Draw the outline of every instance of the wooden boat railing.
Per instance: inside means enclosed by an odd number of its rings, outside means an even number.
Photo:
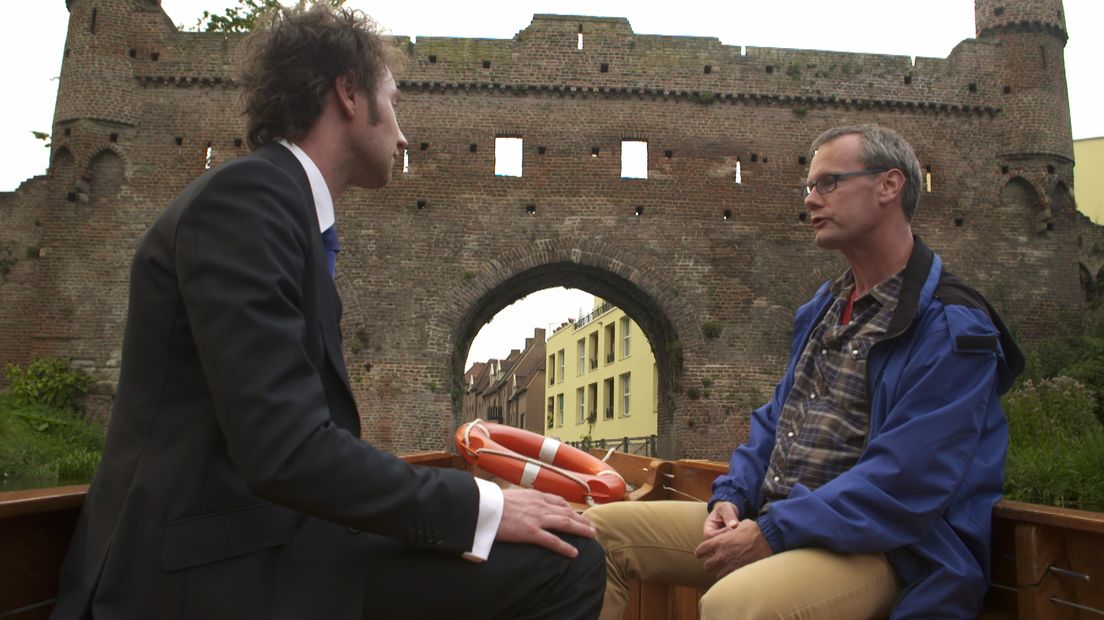
[[[994,540],[991,583],[982,617],[988,620],[1077,620],[1104,619],[1104,514],[1007,501],[1000,501],[993,511]],[[30,620],[48,617],[56,592],[58,568],[67,546],[88,486],[82,485],[0,493],[0,620]],[[669,461],[615,452],[608,459],[632,487],[630,501],[674,500],[705,501],[710,497],[712,480],[727,469],[725,464],[711,461],[681,460]],[[632,583],[626,620],[696,619],[699,590],[661,583]],[[444,451],[404,456],[408,462],[428,466],[469,469],[461,457]],[[605,456],[605,451],[593,450],[596,455]]]

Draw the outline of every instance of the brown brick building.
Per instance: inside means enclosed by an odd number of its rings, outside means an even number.
[[[624,309],[643,329],[653,346],[660,378],[658,428],[663,455],[724,457],[746,431],[747,410],[767,396],[785,361],[792,311],[841,263],[813,246],[801,201],[808,143],[824,129],[841,123],[876,122],[896,128],[912,142],[931,177],[913,226],[953,269],[983,290],[1025,338],[1048,334],[1074,322],[1082,303],[1078,251],[1099,250],[1102,235],[1074,213],[1071,133],[1063,61],[1066,28],[1060,0],[975,0],[977,38],[963,41],[944,59],[725,46],[715,39],[637,35],[625,19],[539,15],[512,39],[399,38],[412,63],[399,80],[405,96],[398,115],[411,144],[408,167],[384,191],[349,192],[338,207],[344,246],[338,284],[344,299],[346,349],[368,439],[398,451],[442,448],[462,412],[464,357],[475,332],[500,309],[526,293],[559,285],[585,289]],[[21,362],[45,353],[66,356],[97,374],[105,405],[118,367],[130,256],[143,230],[192,177],[244,151],[233,67],[240,54],[239,36],[178,32],[155,0],[69,0],[70,23],[56,109],[50,170],[0,199],[0,351],[0,360]],[[523,138],[523,176],[494,176],[495,137]],[[621,179],[620,151],[624,140],[647,141],[647,179]],[[707,375],[713,380],[710,398],[691,400],[683,394]]]
[[[462,399],[462,415],[459,422],[467,422],[480,418],[486,421],[501,423],[543,434],[545,417],[543,406],[545,391],[544,377],[545,329],[536,328],[532,337],[526,338],[523,350],[514,349],[504,360],[491,359],[486,362],[476,362],[464,373],[465,381]]]

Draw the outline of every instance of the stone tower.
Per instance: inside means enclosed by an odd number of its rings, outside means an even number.
[[[1012,180],[1008,186],[1019,185],[1001,193],[1005,202],[1026,197],[1035,203],[1037,232],[1053,231],[1057,225],[1072,224],[1074,207],[1071,195],[1073,172],[1072,136],[1064,61],[1064,48],[1068,38],[1062,0],[975,0],[975,21],[978,42],[994,44],[997,48],[994,67],[1004,119],[999,134],[1001,163]],[[1032,185],[1033,197],[1026,184]]]

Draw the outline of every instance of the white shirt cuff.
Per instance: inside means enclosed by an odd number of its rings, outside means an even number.
[[[488,557],[502,517],[504,501],[502,490],[497,484],[479,478],[475,478],[479,493],[479,509],[472,549],[463,554],[464,559],[474,562],[484,562]]]

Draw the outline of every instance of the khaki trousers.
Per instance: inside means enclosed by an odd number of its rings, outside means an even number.
[[[702,569],[702,561],[694,556],[694,550],[703,540],[703,527],[707,512],[705,503],[680,501],[618,502],[595,507],[584,513],[597,527],[599,541],[606,550],[607,580],[601,620],[620,620],[627,603],[628,579],[709,588],[698,604],[702,620],[731,619],[855,619],[888,617],[902,586],[883,554],[844,554],[817,548],[798,549],[777,554],[734,571],[719,581]]]

